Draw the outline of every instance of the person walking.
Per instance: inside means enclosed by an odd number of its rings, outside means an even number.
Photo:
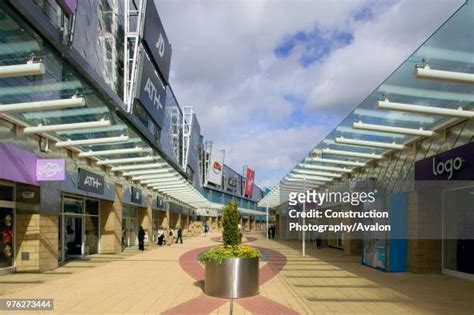
[[[181,245],[182,243],[183,245],[182,233],[182,229],[183,228],[179,227],[177,233],[177,237],[175,242],[177,245],[179,239]]]
[[[163,228],[162,229],[161,225],[158,231],[158,240],[157,244],[160,246],[162,246],[163,245],[165,236]]]
[[[168,246],[172,246],[174,238],[174,233],[172,228],[169,228],[169,233]]]
[[[207,238],[209,231],[209,227],[207,223],[205,223],[204,226],[204,233]]]
[[[139,250],[144,251],[144,243],[145,235],[145,231],[141,225],[138,233],[139,249]]]
[[[272,224],[271,232],[272,240],[276,239],[275,238],[276,230],[276,225],[274,224]]]

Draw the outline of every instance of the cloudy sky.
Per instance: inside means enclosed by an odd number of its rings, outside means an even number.
[[[256,183],[262,186],[273,186],[328,133],[457,9],[465,0],[390,0],[384,1],[344,0],[155,0],[162,20],[173,49],[170,82],[181,106],[194,106],[205,138],[226,151],[226,163],[239,172],[244,164],[256,169]]]

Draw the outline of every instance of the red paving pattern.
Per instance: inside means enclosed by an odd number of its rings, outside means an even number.
[[[176,306],[162,314],[170,315],[189,314],[208,314],[229,301],[228,299],[222,299],[203,295]],[[238,299],[234,300],[253,314],[286,314],[290,315],[298,313],[274,301],[260,295],[253,297]],[[259,284],[261,285],[272,278],[281,271],[286,264],[286,257],[278,252],[270,249],[258,247],[268,258],[268,263],[259,271]],[[203,267],[197,260],[199,254],[212,246],[192,250],[182,255],[179,260],[181,268],[188,273],[191,277],[197,281],[203,281],[205,277],[205,271]],[[219,238],[215,238],[214,241],[219,242]],[[253,241],[248,238],[248,242]]]

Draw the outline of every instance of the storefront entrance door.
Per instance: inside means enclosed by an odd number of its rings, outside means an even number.
[[[449,190],[443,192],[443,272],[452,275],[474,280],[474,187],[466,187],[457,189]]]
[[[64,226],[65,228],[64,232],[65,244],[65,248],[66,258],[73,257],[82,256],[83,252],[83,218],[80,216],[72,216],[68,215],[64,218],[65,222]]]

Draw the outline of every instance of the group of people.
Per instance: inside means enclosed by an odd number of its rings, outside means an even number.
[[[183,232],[181,227],[177,228],[176,231],[176,241],[175,238],[175,233],[173,229],[168,229],[167,235],[168,237],[166,240],[166,236],[165,232],[161,226],[160,227],[157,236],[157,245],[161,246],[164,245],[168,244],[168,246],[172,246],[173,242],[177,244],[179,241],[181,245],[182,243],[183,245],[183,240],[182,236]]]
[[[157,245],[161,246],[167,244],[168,244],[170,247],[175,239],[175,243],[179,242],[183,245],[183,240],[182,236],[183,232],[181,227],[180,227],[176,229],[176,241],[175,238],[175,233],[173,229],[169,229],[168,232],[168,237],[167,241],[165,238],[166,238],[165,232],[161,226],[160,227],[157,236]],[[139,250],[144,251],[145,235],[146,235],[145,231],[141,225],[138,232],[138,234]]]
[[[275,224],[271,224],[268,228],[268,238],[273,240],[275,239],[276,231],[276,226]]]

